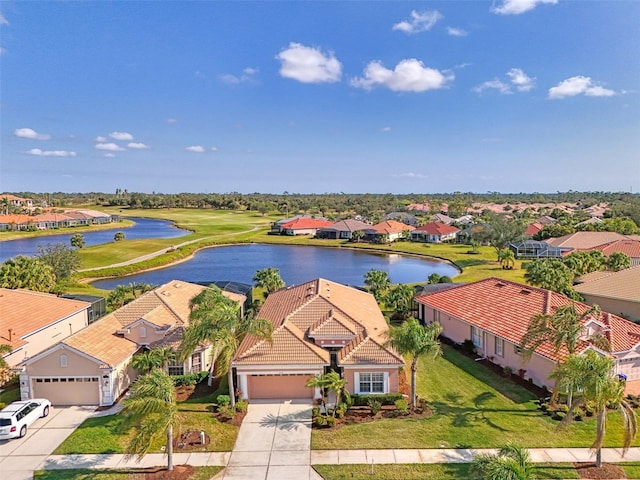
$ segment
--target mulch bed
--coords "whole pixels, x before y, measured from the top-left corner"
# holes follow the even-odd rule
[[[615,464],[603,463],[600,468],[596,467],[594,463],[587,462],[589,463],[574,463],[574,467],[580,476],[580,478],[587,479],[623,479],[627,478],[623,469]]]
[[[160,467],[162,468],[155,467],[143,470],[145,480],[187,480],[194,474],[195,470],[194,466],[184,465],[176,465],[172,471],[167,471],[165,467]]]

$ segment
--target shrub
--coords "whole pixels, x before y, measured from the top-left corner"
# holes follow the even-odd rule
[[[374,415],[378,413],[381,410],[382,406],[382,402],[371,397],[368,401],[368,405]]]
[[[347,409],[353,405],[353,400],[352,396],[348,390],[344,389],[343,390],[342,399],[347,408]]]
[[[175,376],[173,378],[174,385],[178,387],[181,386],[194,386],[202,380],[201,375],[196,373],[187,374]],[[206,371],[205,374],[206,377]]]
[[[574,416],[574,420],[577,421],[582,421],[585,414],[585,412],[583,408],[579,407],[577,408],[576,408],[573,414]]]
[[[228,406],[230,404],[231,400],[229,395],[218,395],[216,399],[216,402],[220,408]]]
[[[232,418],[234,416],[235,412],[235,408],[234,408],[229,405],[225,405],[227,406],[222,406],[218,408],[218,412],[222,415],[226,417]]]
[[[5,408],[6,407],[6,403],[4,402],[0,402],[0,410]]]
[[[503,368],[503,372],[506,376],[510,376],[513,374],[513,370],[512,368],[508,366],[504,366]]]
[[[379,401],[383,405],[394,405],[396,400],[402,399],[403,397],[401,393],[390,393],[388,394],[364,395],[359,395],[355,394],[351,396],[352,401],[354,406],[368,406],[369,399],[373,399]]]
[[[405,399],[400,399],[395,401],[395,406],[398,411],[402,413],[406,413],[408,410],[408,401]]]
[[[544,402],[539,405],[539,409],[544,412],[547,412],[549,408],[549,404],[548,402]]]
[[[338,418],[342,418],[345,415],[348,408],[346,403],[343,402],[343,403],[338,404],[338,405],[335,410],[336,415]]]
[[[336,419],[333,417],[330,416],[326,418],[326,422],[327,426],[331,428],[335,426],[336,422]]]
[[[247,412],[248,408],[248,402],[246,401],[237,401],[236,404],[235,409],[236,407],[236,411],[243,413]]]
[[[569,406],[565,404],[562,404],[558,406],[556,410],[559,412],[567,413],[569,410]]]
[[[475,354],[476,352],[476,348],[472,341],[473,340],[467,339],[462,342],[461,347],[464,352],[470,354]]]
[[[561,411],[557,411],[552,415],[552,419],[560,421],[564,419],[566,415],[566,413]]]
[[[318,407],[313,407],[312,410],[312,417],[316,417],[320,416],[320,408]]]
[[[325,425],[326,424],[326,420],[325,417],[318,415],[320,416],[315,417],[315,423],[316,427],[321,427]]]

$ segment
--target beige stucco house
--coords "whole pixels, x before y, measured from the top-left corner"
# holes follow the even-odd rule
[[[95,322],[82,330],[21,363],[20,386],[22,399],[43,397],[58,405],[112,405],[127,389],[139,373],[129,366],[133,355],[145,349],[167,345],[175,349],[179,347],[182,335],[189,322],[189,301],[207,287],[175,280],[146,293],[130,303]],[[199,345],[185,361],[168,366],[169,374],[197,373],[210,367],[210,345]],[[222,292],[229,298],[242,304],[246,297],[238,294]]]
[[[486,358],[494,363],[521,373],[523,377],[540,386],[553,387],[553,381],[548,378],[557,363],[567,357],[566,349],[556,354],[551,344],[543,344],[533,354],[530,360],[525,362],[522,357],[521,342],[531,319],[538,314],[552,314],[556,308],[570,304],[573,300],[554,292],[496,278],[489,278],[477,282],[457,286],[444,291],[421,295],[416,298],[419,306],[419,319],[425,323],[440,322],[443,328],[443,335],[459,344],[470,339],[476,347],[479,358]],[[629,384],[640,379],[640,326],[610,313],[604,312],[597,317],[589,317],[584,321],[585,341],[581,344],[578,353],[594,347],[585,340],[588,336],[598,333],[605,335],[611,344],[611,354],[615,360],[617,373],[625,374]],[[579,313],[588,310],[590,306],[577,302],[573,302]]]
[[[616,272],[608,272],[598,271],[583,276],[578,279],[579,283],[573,287],[585,300],[589,304],[598,304],[603,310],[617,314],[633,321],[640,322],[640,265]]]
[[[33,356],[84,328],[89,324],[89,311],[91,307],[91,303],[57,297],[56,295],[21,289],[12,289],[0,288],[0,344],[10,345],[12,351],[2,356],[8,365],[12,367]]]
[[[388,326],[375,300],[371,294],[324,279],[320,278],[309,282],[277,291],[268,296],[257,317],[271,321],[274,330],[271,342],[247,336],[240,346],[232,362],[236,380],[234,385],[244,399],[291,398],[319,398],[319,392],[304,386],[309,379],[332,369],[338,371],[348,382],[346,387],[350,393],[367,394],[397,392],[399,387],[398,368],[404,365],[402,357],[392,349],[384,346]]]

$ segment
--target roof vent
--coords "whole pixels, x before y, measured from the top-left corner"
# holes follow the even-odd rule
[[[528,295],[532,292],[529,290],[524,289],[519,292],[524,295]]]
[[[181,286],[181,284],[179,283],[175,283],[174,286],[174,288],[180,288]]]
[[[494,286],[501,288],[507,286],[504,284],[499,282]]]

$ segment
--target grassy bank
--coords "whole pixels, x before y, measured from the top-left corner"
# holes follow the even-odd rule
[[[115,229],[125,229],[134,225],[133,221],[127,219],[123,219],[119,222],[115,222],[107,224],[103,224],[88,226],[81,226],[46,230],[28,231],[20,231],[10,232],[4,231],[0,232],[0,241],[5,241],[26,238],[47,236],[50,235],[60,235],[80,233],[84,233],[92,231]]]

